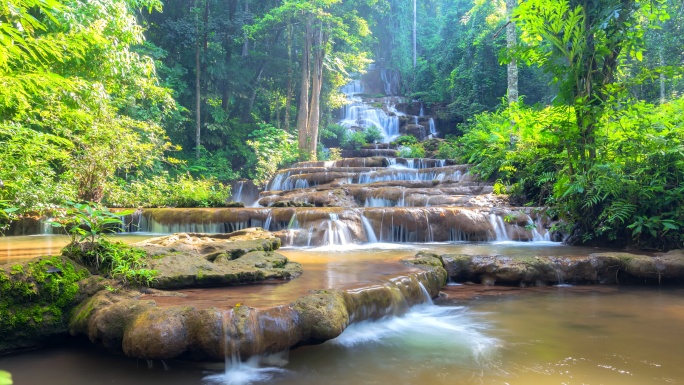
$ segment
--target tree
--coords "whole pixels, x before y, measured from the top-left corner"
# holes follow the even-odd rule
[[[614,86],[621,57],[628,54],[640,60],[642,56],[644,26],[638,20],[643,15],[652,21],[668,17],[656,7],[663,1],[646,2],[639,0],[616,0],[593,2],[575,0],[551,1],[545,0],[530,0],[519,4],[513,19],[521,27],[524,44],[518,52],[520,57],[552,74],[560,87],[560,100],[574,110],[576,129],[566,130],[563,133],[570,160],[568,167],[570,174],[577,172],[587,172],[593,164],[596,157],[596,133],[599,121],[610,98],[615,91]]]
[[[149,58],[135,52],[132,47],[143,42],[142,30],[135,20],[132,7],[160,7],[159,1],[141,1],[105,0],[95,3],[76,1],[28,0],[12,0],[0,7],[0,119],[0,157],[3,161],[0,178],[8,182],[1,195],[14,201],[20,207],[37,209],[53,200],[77,198],[98,201],[117,172],[131,172],[146,167],[159,160],[166,143],[161,123],[174,104],[167,91],[156,84],[154,66]]]
[[[508,92],[508,98],[509,104],[517,103],[519,99],[518,80],[518,68],[516,59],[512,58],[507,66]],[[506,25],[506,37],[507,49],[511,50],[517,45],[517,32],[515,22],[511,18],[518,0],[506,0],[506,10],[508,18],[508,21]]]

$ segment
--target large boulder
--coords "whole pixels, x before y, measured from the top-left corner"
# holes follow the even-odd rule
[[[193,287],[221,286],[253,283],[270,279],[292,279],[303,273],[300,264],[290,261],[284,256],[275,252],[280,246],[280,240],[271,233],[258,228],[234,232],[229,234],[194,234],[180,233],[148,240],[134,245],[145,250],[148,254],[147,267],[158,272],[150,287],[161,289],[173,289]]]
[[[397,277],[389,282],[347,291],[333,289],[315,290],[291,303],[268,307],[253,308],[246,306],[200,308],[191,305],[157,305],[155,298],[179,294],[155,289],[142,291],[127,289],[101,291],[79,305],[71,317],[70,330],[73,335],[87,335],[92,342],[128,356],[145,359],[181,359],[205,361],[222,361],[225,357],[238,354],[244,359],[254,355],[279,352],[294,346],[320,343],[339,336],[350,323],[401,313],[412,305],[426,301],[426,296],[435,297],[447,278],[439,259],[431,256],[409,259],[406,263],[415,267],[406,276]]]
[[[623,253],[597,253],[582,257],[550,257],[544,256],[522,257],[447,254],[440,256],[451,279],[457,282],[478,282],[486,284],[522,285],[535,284],[584,283],[626,284],[684,282],[684,253],[680,251],[673,251],[666,254],[651,256]]]
[[[41,257],[26,262],[0,266],[0,354],[18,349],[40,346],[48,339],[66,333],[71,310],[97,283],[91,279],[87,270],[65,258],[59,257]]]

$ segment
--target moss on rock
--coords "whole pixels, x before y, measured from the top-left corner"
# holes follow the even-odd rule
[[[38,258],[27,262],[0,267],[0,335],[4,336],[0,342],[0,352],[39,345],[43,339],[55,335],[66,333],[71,311],[78,301],[82,299],[79,282],[90,275],[86,269],[60,256]]]

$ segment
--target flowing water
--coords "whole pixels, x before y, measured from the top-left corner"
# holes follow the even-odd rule
[[[684,343],[681,325],[684,320],[684,289],[669,289],[572,287],[531,290],[532,294],[495,296],[434,306],[427,300],[402,316],[353,324],[339,337],[322,345],[302,347],[277,356],[258,357],[245,362],[230,361],[226,370],[223,365],[174,362],[149,362],[118,357],[78,341],[72,341],[53,348],[0,357],[0,368],[13,373],[16,384],[82,385],[99,383],[152,385],[157,384],[385,384],[669,384],[684,383],[684,367],[680,364]],[[303,264],[305,271],[302,277],[286,283],[222,289],[198,289],[196,299],[205,299],[207,306],[223,298],[225,306],[231,304],[230,295],[244,303],[265,306],[286,302],[309,289],[330,287],[347,288],[381,283],[410,269],[396,262],[421,250],[439,253],[503,254],[511,256],[540,255],[585,255],[596,249],[566,247],[547,242],[533,243],[497,242],[493,243],[420,244],[375,244],[281,249],[282,253]],[[8,237],[1,240],[25,254],[10,259],[27,258],[67,240],[60,237]],[[470,289],[466,285],[448,289],[449,294]],[[124,237],[127,242],[140,239]]]
[[[85,344],[69,345],[0,358],[0,367],[13,373],[16,384],[82,385],[103,383],[140,385],[247,384],[528,384],[675,384],[684,382],[684,368],[681,363],[684,340],[681,325],[684,320],[684,291],[679,289],[663,291],[652,289],[606,289],[594,290],[555,289],[539,294],[499,297],[468,302],[461,306],[419,305],[403,316],[352,325],[339,337],[322,345],[303,347],[277,357],[265,357],[234,365],[224,372],[223,365],[207,365],[176,362],[148,362],[115,356]]]

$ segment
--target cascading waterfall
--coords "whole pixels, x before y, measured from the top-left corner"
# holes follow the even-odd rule
[[[422,282],[418,282],[419,285],[422,293],[423,294],[425,303],[430,305],[434,305],[434,303],[432,298],[429,293],[425,287]]]
[[[376,108],[366,103],[356,95],[363,92],[363,85],[357,80],[343,87],[341,91],[346,95],[348,103],[343,107],[343,117],[339,124],[349,129],[356,127],[366,128],[375,127],[379,129],[383,135],[382,143],[389,143],[399,136],[399,117],[394,113],[390,115],[382,109]]]
[[[450,170],[425,170],[414,168],[408,169],[395,169],[387,171],[374,171],[362,173],[359,175],[358,184],[366,184],[379,182],[398,181],[432,181],[436,180],[440,181],[449,180],[456,182],[460,181],[462,177],[461,171],[456,169]]]
[[[543,229],[543,225],[541,219],[537,217],[537,221],[535,223],[531,218],[528,222],[528,226],[531,230],[532,234],[532,241],[537,242],[551,242],[550,236],[550,232],[548,230],[544,230],[543,236],[538,229]]]
[[[438,134],[437,129],[436,131],[436,126],[435,122],[433,118],[430,118],[429,121],[430,138],[436,138]]]
[[[377,243],[377,238],[376,236],[373,228],[367,217],[366,217],[362,213],[361,217],[363,226],[366,233],[368,243]]]
[[[327,222],[327,227],[324,239],[326,239],[326,245],[345,245],[350,243],[351,236],[348,227],[345,223],[341,221],[338,214],[334,213],[330,213],[329,216],[330,219]]]
[[[493,230],[495,234],[495,241],[509,241],[510,239],[508,236],[504,220],[499,216],[495,214],[490,214],[490,221]]]

